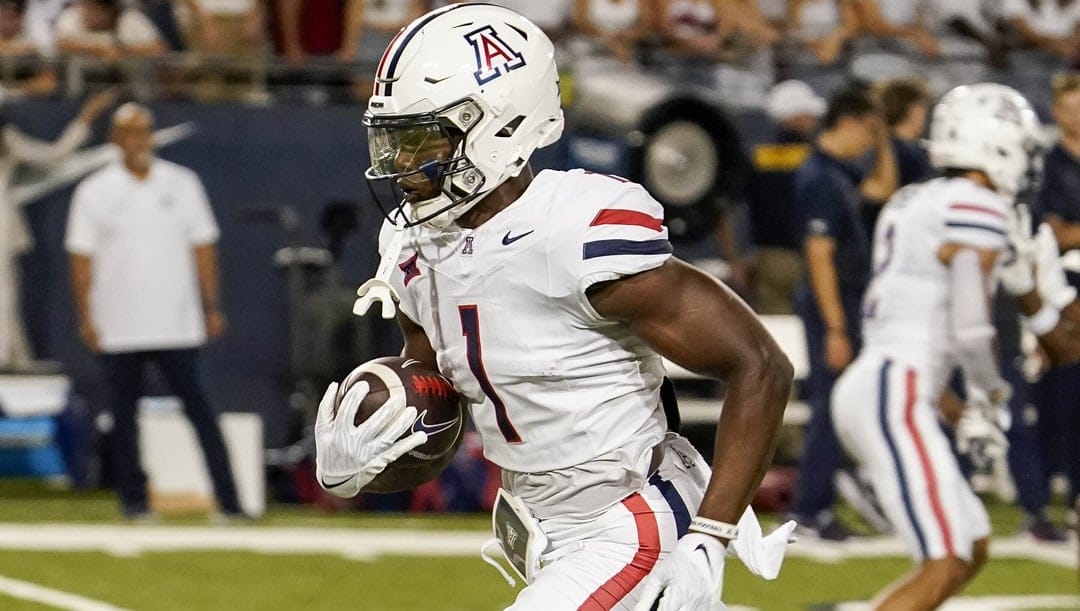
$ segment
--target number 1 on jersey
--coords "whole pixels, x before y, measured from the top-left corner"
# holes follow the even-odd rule
[[[497,394],[487,375],[483,362],[480,338],[480,326],[477,305],[460,305],[459,311],[462,327],[462,332],[466,342],[466,355],[470,369],[479,383],[482,391],[492,402],[495,408],[496,421],[501,432],[508,443],[521,443],[521,438],[509,418],[505,404]]]

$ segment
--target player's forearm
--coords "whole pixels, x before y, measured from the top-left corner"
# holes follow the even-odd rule
[[[698,512],[698,516],[735,524],[751,500],[771,462],[777,443],[784,412],[790,395],[792,379],[792,368],[786,357],[778,349],[773,352],[763,351],[751,362],[728,376],[723,410],[717,428],[713,461],[713,474]]]
[[[91,322],[89,300],[89,296],[92,279],[92,260],[89,256],[72,254],[70,258],[70,269],[72,286],[78,319],[80,325],[86,325]]]
[[[220,306],[219,297],[219,276],[216,255],[216,249],[212,243],[195,247],[195,255],[200,293],[204,310],[209,311],[217,310]]]
[[[1055,364],[1071,363],[1080,360],[1080,303],[1074,300],[1059,312],[1046,312],[1044,308],[1053,308],[1044,303],[1038,291],[1034,290],[1016,298],[1020,310],[1025,319],[1025,326],[1035,334],[1040,344]],[[1047,331],[1045,325],[1050,323],[1055,323]],[[1048,321],[1043,316],[1050,316]]]
[[[1074,223],[1068,222],[1056,215],[1047,215],[1046,221],[1051,227],[1058,244],[1062,250],[1068,250],[1076,248],[1080,248],[1080,223]]]

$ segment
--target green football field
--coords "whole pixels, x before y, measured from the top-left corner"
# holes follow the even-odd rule
[[[327,514],[308,508],[272,507],[266,516],[252,524],[215,526],[202,516],[165,519],[151,526],[121,523],[108,493],[74,493],[44,489],[37,485],[0,481],[0,610],[74,609],[79,611],[180,610],[497,610],[512,602],[515,593],[474,551],[486,536],[486,515],[379,515],[345,512]],[[838,602],[866,600],[882,586],[911,567],[897,541],[864,539],[853,545],[796,544],[777,581],[765,582],[748,574],[737,560],[728,559],[724,600],[732,606],[770,610],[831,609]],[[1077,585],[1076,544],[1048,546],[1013,537],[1020,518],[1015,508],[995,503],[991,508],[999,540],[994,549],[998,555],[957,602],[946,609],[1080,609]]]

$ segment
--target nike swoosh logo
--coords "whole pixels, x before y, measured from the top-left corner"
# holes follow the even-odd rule
[[[706,548],[703,544],[699,544],[695,547],[694,551],[700,551],[705,555],[706,559],[711,567],[711,559],[708,552]]]
[[[429,424],[425,422],[425,418],[429,411],[425,410],[417,416],[412,427],[412,432],[418,432],[422,431],[428,434],[429,437],[438,433],[442,432],[451,428],[459,422],[459,417],[447,422],[435,424]]]
[[[502,243],[505,247],[529,235],[536,230],[531,230],[525,233],[515,236],[511,236],[509,230],[502,239]]]
[[[321,478],[321,483],[324,488],[328,490],[334,488],[339,487],[353,480],[357,476],[353,475],[347,477],[343,480],[339,482],[330,484],[326,482],[325,478]]]

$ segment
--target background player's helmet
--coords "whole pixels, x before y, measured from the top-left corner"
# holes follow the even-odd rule
[[[412,226],[421,222],[440,229],[447,226],[485,195],[520,172],[536,149],[552,144],[560,138],[564,124],[552,41],[535,25],[510,9],[485,4],[452,5],[427,14],[402,29],[389,45],[378,65],[373,91],[363,120],[368,129],[371,164],[365,175],[369,181],[394,181],[410,174],[421,174],[440,183],[439,195],[422,201],[397,204],[403,215],[383,208],[390,218]],[[449,140],[448,153],[435,160],[405,165],[403,161],[436,137]]]
[[[972,85],[956,87],[947,93],[934,108],[930,130],[929,151],[933,165],[939,168],[972,169],[984,172],[997,190],[1007,196],[1014,197],[1031,187],[1041,163],[1042,142],[1038,118],[1028,101],[1018,92],[1010,87],[994,83],[980,83]]]

